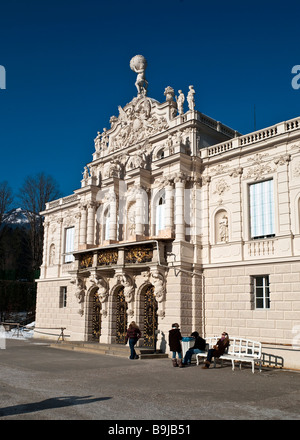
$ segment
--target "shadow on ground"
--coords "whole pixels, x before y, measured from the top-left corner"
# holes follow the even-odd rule
[[[51,409],[53,409],[71,406],[80,405],[91,403],[99,401],[103,401],[111,399],[111,397],[91,398],[93,396],[81,396],[83,397],[75,396],[67,396],[65,397],[57,397],[44,400],[43,401],[26,404],[22,404],[5,407],[0,409],[0,417],[12,415],[24,414]]]

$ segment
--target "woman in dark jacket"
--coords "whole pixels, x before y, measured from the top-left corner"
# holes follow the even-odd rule
[[[182,338],[181,333],[179,329],[179,324],[175,323],[173,325],[172,323],[172,328],[169,332],[169,341],[170,351],[172,351],[172,363],[174,367],[178,367],[176,366],[182,367],[182,351],[181,342]],[[177,362],[176,357],[176,353],[178,353],[178,365]]]
[[[196,331],[191,334],[191,336],[195,339],[193,347],[189,348],[186,353],[183,361],[183,365],[188,365],[191,363],[191,359],[193,354],[201,353],[205,352],[206,344],[206,340],[201,337],[200,337],[198,332]]]
[[[129,339],[129,344],[131,353],[129,358],[132,359],[138,359],[139,357],[136,353],[134,347],[138,340],[141,336],[141,332],[139,328],[134,321],[132,321],[129,326],[127,330],[127,333],[125,339],[125,343],[126,345]]]
[[[212,358],[213,357],[217,358],[223,355],[228,347],[229,347],[229,337],[228,333],[224,332],[223,332],[221,337],[217,342],[217,343],[213,348],[208,350],[208,355],[205,364],[202,368],[205,369],[205,368],[209,368]]]

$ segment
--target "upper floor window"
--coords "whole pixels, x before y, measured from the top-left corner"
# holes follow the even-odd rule
[[[164,158],[164,149],[161,149],[157,154],[157,159],[161,159]]]
[[[250,185],[250,224],[251,238],[256,239],[260,238],[271,237],[275,235],[274,206],[274,201],[273,180],[264,181]]]
[[[75,227],[70,227],[65,230],[65,255],[64,262],[66,263],[75,261],[74,260],[74,255],[73,257],[74,247],[74,241],[75,231]]]
[[[158,235],[160,231],[164,230],[165,228],[165,197],[163,196],[161,196],[156,207],[156,235]]]

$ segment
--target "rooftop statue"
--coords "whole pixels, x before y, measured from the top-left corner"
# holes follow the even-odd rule
[[[192,84],[189,87],[189,91],[187,97],[187,98],[189,109],[190,110],[194,111],[195,107],[195,101],[194,94],[195,96],[195,91]]]
[[[143,55],[135,55],[130,61],[130,67],[133,71],[137,73],[137,78],[135,84],[137,88],[138,94],[138,96],[142,95],[145,96],[147,95],[147,91],[148,83],[145,77],[145,71],[147,66],[147,62]]]
[[[185,99],[183,92],[180,89],[178,92],[179,96],[177,98],[177,96],[175,97],[178,107],[178,111],[179,115],[183,115],[184,111],[183,106]]]

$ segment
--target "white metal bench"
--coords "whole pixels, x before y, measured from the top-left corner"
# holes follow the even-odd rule
[[[259,371],[261,372],[262,359],[261,358],[261,343],[259,342],[241,338],[239,337],[230,337],[230,344],[228,350],[223,355],[218,358],[222,361],[225,360],[230,360],[232,363],[232,370],[234,370],[236,360],[240,363],[240,369],[242,362],[246,362],[251,363],[252,367],[252,373],[254,373],[254,369],[255,363],[259,363]],[[209,349],[213,347],[218,342],[219,337],[207,337],[206,342]],[[205,353],[200,353],[196,354],[196,362],[198,366],[201,358],[207,358],[207,352]],[[216,358],[214,358],[214,368],[216,365]]]

